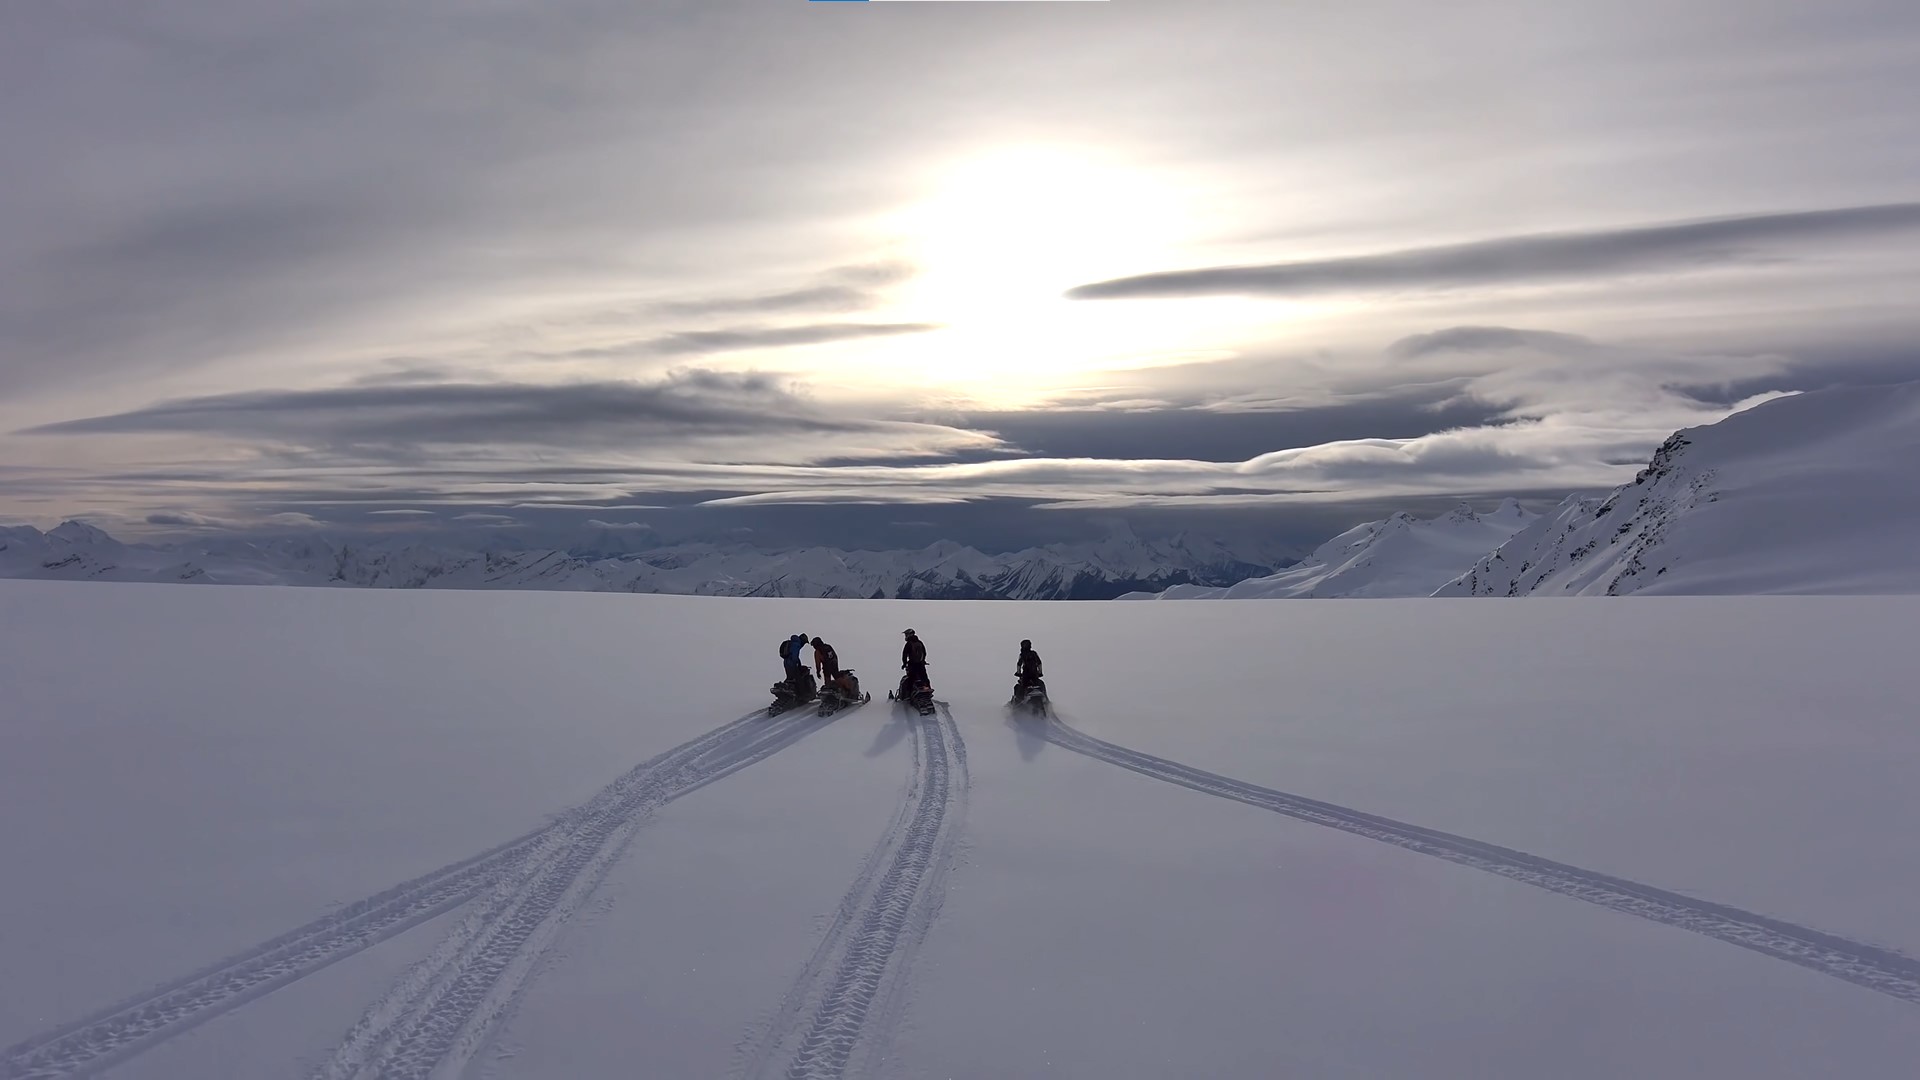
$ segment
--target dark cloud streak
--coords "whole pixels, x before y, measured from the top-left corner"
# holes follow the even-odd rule
[[[838,267],[821,275],[824,284],[751,295],[716,297],[656,304],[652,310],[671,317],[692,318],[720,315],[757,315],[802,312],[847,312],[871,309],[884,303],[885,297],[876,290],[908,280],[916,273],[911,265],[899,262],[879,262]]]
[[[731,329],[675,332],[640,344],[641,351],[668,356],[693,355],[757,349],[789,347],[925,333],[941,329],[936,323],[827,323],[784,327]]]
[[[785,431],[863,432],[875,429],[877,421],[823,415],[770,376],[691,371],[654,383],[625,382],[362,385],[318,390],[250,392],[167,401],[127,412],[40,425],[20,434],[193,433],[257,438],[279,442],[438,444],[647,445],[702,435],[750,435],[776,423]]]
[[[1441,289],[1646,272],[1666,272],[1745,261],[1759,257],[1758,248],[1835,241],[1920,228],[1920,201],[1699,220],[1611,230],[1518,236],[1352,257],[1275,264],[1217,267],[1136,275],[1078,286],[1066,293],[1073,299],[1159,298],[1230,295],[1303,296],[1329,293]]]

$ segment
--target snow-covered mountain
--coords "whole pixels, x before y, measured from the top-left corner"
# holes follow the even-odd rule
[[[526,589],[782,597],[972,599],[1107,599],[1137,589],[1162,589],[1176,584],[1225,585],[1286,565],[1285,558],[1184,534],[1165,540],[1143,540],[1121,526],[1099,542],[1055,545],[992,555],[947,540],[915,551],[850,551],[816,547],[769,553],[742,545],[682,544],[606,555],[601,537],[585,550],[480,550],[403,542],[339,543],[316,537],[262,541],[227,540],[168,546],[123,544],[92,525],[70,521],[46,533],[30,527],[0,528],[0,576],[73,580],[311,585],[392,588]]]
[[[1570,498],[1437,592],[1443,596],[1819,593],[1916,593],[1920,582],[1920,382],[1894,386],[1835,388],[1770,400],[1712,425],[1680,431],[1662,445],[1636,479],[1603,498]]]
[[[1383,520],[1360,524],[1324,543],[1299,564],[1274,574],[1242,581],[1228,587],[1182,584],[1158,593],[1131,593],[1122,599],[1219,599],[1370,598],[1427,596],[1477,558],[1500,546],[1538,517],[1507,498],[1492,512],[1478,513],[1464,505],[1434,519],[1416,519],[1403,512]]]

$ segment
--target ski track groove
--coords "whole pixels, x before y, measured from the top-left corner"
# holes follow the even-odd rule
[[[1909,1002],[1920,1004],[1920,961],[1891,949],[1863,943],[1777,919],[1542,858],[1527,853],[1251,784],[1134,750],[1090,736],[1053,717],[1043,729],[1046,739],[1068,750],[1175,785],[1346,832],[1494,874],[1612,910],[1692,932],[1779,959]]]
[[[77,1021],[13,1044],[0,1059],[0,1076],[12,1080],[46,1080],[97,1071],[134,1056],[210,1020],[457,907],[542,858],[584,812],[585,807],[561,813],[552,823],[474,856],[440,868],[353,903],[301,927]],[[708,732],[636,766],[586,805],[645,781],[653,773],[702,754],[764,721],[764,713],[754,713]]]
[[[871,1062],[883,1050],[888,1018],[898,1004],[896,990],[944,900],[943,883],[964,820],[968,773],[964,743],[948,709],[942,706],[932,718],[913,714],[913,770],[907,791],[887,831],[841,903],[827,934],[782,1002],[749,1071],[754,1076],[776,1076],[794,1080],[829,1080],[857,1074],[856,1058]]]
[[[385,997],[373,1004],[315,1076],[319,1080],[373,1077],[413,1080],[456,1075],[483,1046],[550,944],[625,851],[633,833],[653,810],[770,756],[831,722],[833,718],[804,713],[775,719],[687,755],[612,796],[595,798],[547,857],[500,881],[481,906],[461,921],[427,960],[415,966]]]

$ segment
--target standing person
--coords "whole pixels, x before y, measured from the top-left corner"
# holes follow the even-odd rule
[[[804,678],[806,671],[801,650],[808,644],[808,637],[804,632],[790,637],[787,641],[784,656],[788,681],[794,688],[798,695],[805,697]]]
[[[816,636],[811,639],[815,671],[823,685],[830,680],[836,679],[839,673],[837,654],[833,647]]]
[[[858,681],[848,669],[839,667],[836,649],[816,636],[812,640],[815,669],[819,677],[821,691],[824,695],[830,685],[844,700],[851,701],[860,698]]]

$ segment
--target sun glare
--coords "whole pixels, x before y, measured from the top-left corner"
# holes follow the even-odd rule
[[[975,157],[940,169],[930,181],[931,195],[884,223],[890,234],[902,237],[922,273],[901,304],[913,317],[939,323],[946,329],[913,344],[918,378],[997,405],[1013,405],[1043,394],[1078,374],[1137,366],[1160,354],[1188,352],[1218,344],[1233,301],[1069,301],[1062,294],[1076,284],[1178,264],[1181,247],[1197,231],[1188,197],[1178,185],[1150,170],[1127,167],[1088,153],[1043,147],[1012,150]]]

